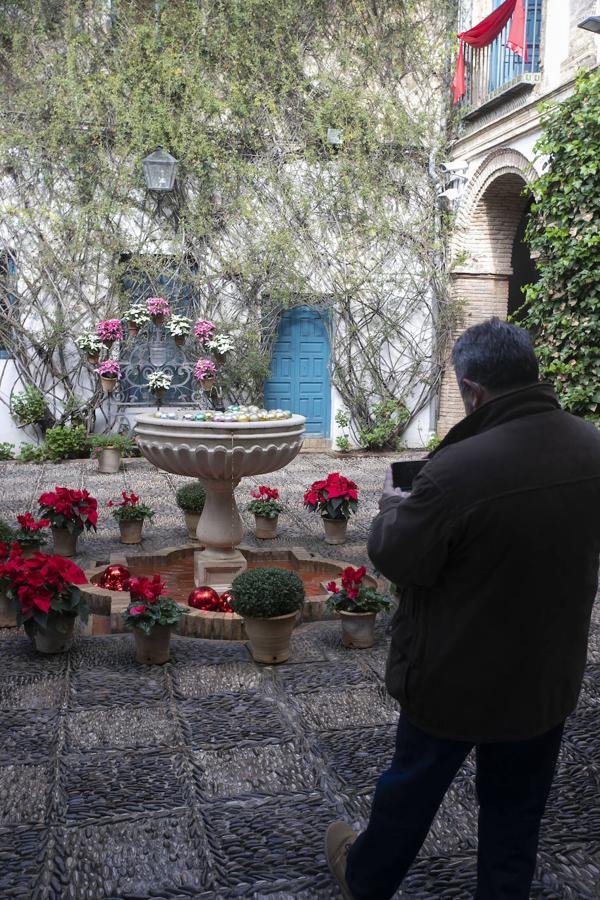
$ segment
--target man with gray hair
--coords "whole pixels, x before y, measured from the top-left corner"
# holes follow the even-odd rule
[[[539,383],[538,364],[528,332],[494,318],[468,329],[454,345],[452,359],[467,415],[448,434],[415,479],[411,494],[394,489],[390,470],[368,544],[371,561],[400,590],[399,606],[394,617],[385,684],[402,707],[394,759],[377,784],[368,827],[358,836],[342,821],[331,825],[325,842],[328,861],[345,898],[385,900],[392,897],[419,852],[444,795],[468,754],[475,748],[479,810],[477,887],[476,900],[527,900],[534,873],[540,824],[555,770],[565,719],[576,707],[584,670],[592,606],[597,589],[600,546],[600,434],[595,427],[562,410],[551,386]]]

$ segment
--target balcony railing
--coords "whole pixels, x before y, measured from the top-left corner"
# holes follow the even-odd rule
[[[465,112],[477,109],[513,88],[537,82],[541,67],[540,44],[543,8],[543,0],[525,0],[526,31],[528,50],[528,62],[506,47],[510,28],[510,21],[491,45],[478,49],[465,45],[466,90],[463,108]]]

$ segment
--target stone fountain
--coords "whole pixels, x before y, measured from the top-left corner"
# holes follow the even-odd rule
[[[153,414],[138,416],[135,428],[138,446],[143,456],[156,466],[171,473],[199,479],[206,492],[206,501],[197,529],[197,538],[201,547],[194,555],[194,578],[196,585],[209,585],[221,593],[229,588],[234,577],[246,568],[247,561],[238,548],[243,536],[243,528],[234,492],[242,477],[263,475],[284,467],[294,459],[302,447],[306,419],[299,415],[256,421],[198,421],[178,411],[160,415]]]

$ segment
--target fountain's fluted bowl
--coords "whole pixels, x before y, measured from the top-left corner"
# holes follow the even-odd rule
[[[138,447],[143,456],[158,467],[171,473],[214,481],[234,481],[246,476],[256,476],[283,468],[296,457],[302,446],[306,419],[297,414],[287,419],[252,422],[213,422],[159,418],[152,415],[143,415],[137,418],[135,429]]]

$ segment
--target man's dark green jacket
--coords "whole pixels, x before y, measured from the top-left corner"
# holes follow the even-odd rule
[[[539,384],[507,393],[481,406],[452,429],[415,480],[410,498],[386,498],[369,534],[369,556],[378,569],[402,591],[395,617],[386,678],[388,691],[398,700],[410,721],[435,736],[478,742],[529,739],[558,725],[575,707],[582,682],[592,606],[597,589],[600,546],[600,431],[561,409],[551,386]]]

